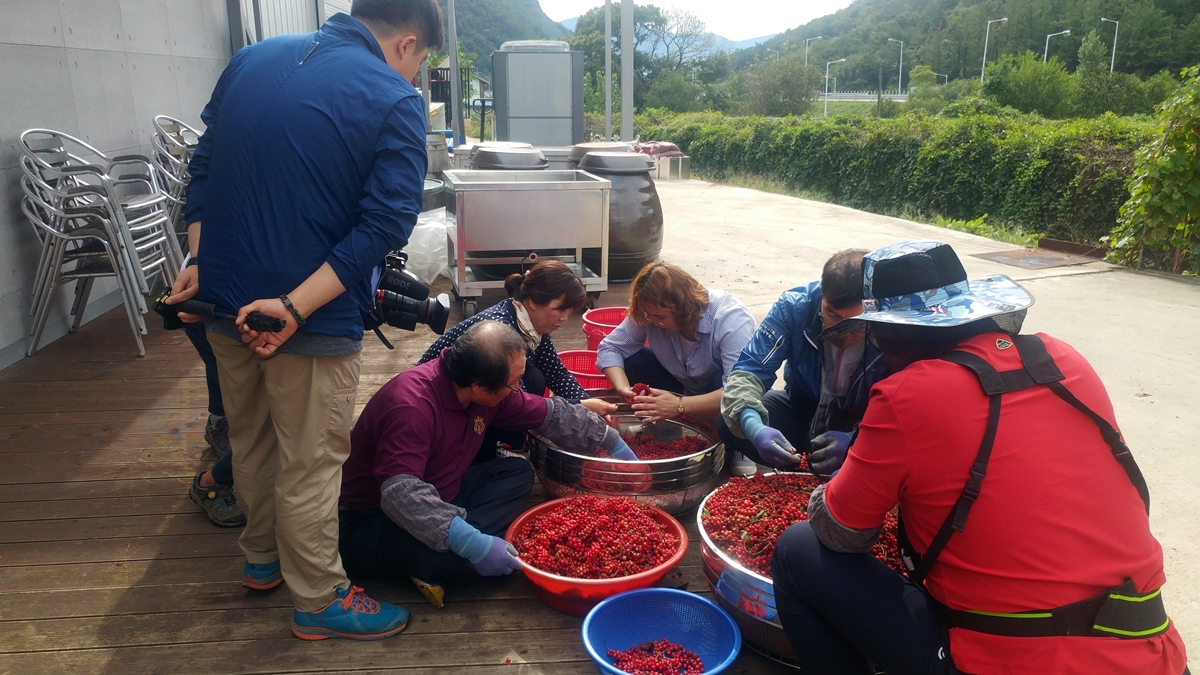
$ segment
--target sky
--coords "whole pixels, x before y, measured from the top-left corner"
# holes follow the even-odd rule
[[[672,7],[682,8],[693,13],[705,22],[710,32],[735,41],[739,41],[777,33],[802,25],[818,17],[830,14],[851,4],[851,0],[740,0],[735,3],[728,0],[640,0],[663,8]],[[603,4],[603,0],[539,0],[542,9],[553,20],[560,21],[581,15],[593,7]]]

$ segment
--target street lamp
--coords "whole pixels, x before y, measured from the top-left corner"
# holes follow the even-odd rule
[[[1070,36],[1070,29],[1046,35],[1046,39],[1043,62],[1046,62],[1048,58],[1048,49],[1050,38],[1057,36]]]
[[[902,75],[903,59],[904,41],[898,40],[892,38],[888,38],[888,42],[895,42],[900,44],[900,56],[898,74],[898,95],[902,93]]]
[[[1117,46],[1117,38],[1119,31],[1119,20],[1112,20],[1101,17],[1102,22],[1111,22],[1115,24],[1113,45],[1112,54],[1112,58],[1110,64],[1110,75],[1113,71],[1115,66],[1115,57]]]
[[[822,39],[823,36],[818,36],[814,38],[809,38],[805,40],[805,68],[808,64],[808,56],[809,42],[816,40]]]
[[[945,74],[935,73],[935,76],[944,78],[943,84],[948,84],[948,75]]]
[[[775,53],[775,57],[778,61],[779,55],[779,51],[767,48],[766,51],[769,53]]]
[[[981,67],[980,83],[983,84],[984,80],[984,75],[986,67],[986,62],[988,43],[990,35],[990,25],[993,23],[1002,22],[1007,22],[1008,18],[1007,17],[997,20],[989,20],[987,23],[987,28],[985,34],[985,40],[983,58],[983,64]]]
[[[825,94],[824,112],[823,116],[827,118],[828,108],[829,82],[829,72],[830,66],[837,63],[841,63],[847,60],[844,58],[834,61],[828,62],[826,67],[825,80],[826,89]]]

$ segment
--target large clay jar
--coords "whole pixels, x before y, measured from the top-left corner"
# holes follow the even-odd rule
[[[599,142],[594,142],[580,143],[573,146],[568,158],[569,163],[573,169],[578,167],[579,162],[590,152],[633,152],[633,145],[629,143],[617,141],[603,141]]]
[[[663,240],[663,215],[660,200],[651,174],[652,160],[642,153],[596,151],[587,153],[580,162],[579,169],[607,179],[611,181],[609,217],[609,282],[629,282],[645,264],[655,261],[661,252]],[[600,271],[599,255],[585,253],[585,263],[594,270]]]

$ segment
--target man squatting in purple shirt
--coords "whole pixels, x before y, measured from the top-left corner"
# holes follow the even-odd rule
[[[521,566],[514,549],[501,536],[524,508],[535,479],[533,469],[524,458],[509,456],[472,465],[489,425],[520,431],[532,430],[568,451],[593,454],[599,446],[618,459],[637,459],[617,431],[595,413],[559,397],[545,398],[519,389],[526,361],[526,344],[513,328],[491,320],[477,323],[435,359],[396,375],[369,400],[352,432],[350,457],[344,465],[340,506],[340,552],[350,578],[418,579],[441,584],[463,583],[475,577],[508,574]]]

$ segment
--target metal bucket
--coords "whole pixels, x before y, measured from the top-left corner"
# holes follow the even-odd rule
[[[427,178],[424,182],[422,212],[432,211],[445,206],[444,182],[440,180]]]
[[[746,568],[715,545],[705,530],[702,518],[710,493],[699,504],[696,520],[701,542],[701,555],[704,574],[713,590],[717,603],[732,616],[742,632],[743,642],[764,656],[783,664],[797,668],[796,655],[778,620],[772,580]]]
[[[452,168],[446,136],[440,132],[428,132],[426,140],[427,160],[427,176],[440,177],[441,173]]]
[[[724,471],[724,446],[717,440],[715,433],[708,433],[689,421],[667,420],[646,427],[642,433],[650,434],[657,440],[668,442],[687,436],[700,436],[709,442],[708,446],[699,452],[673,459],[641,461],[625,461],[599,458],[565,451],[534,432],[528,435],[527,448],[530,459],[546,491],[553,497],[587,494],[606,496],[625,496],[657,507],[674,515],[690,511],[727,478]],[[610,416],[622,434],[628,434],[631,427],[643,424],[636,416],[627,413]]]

